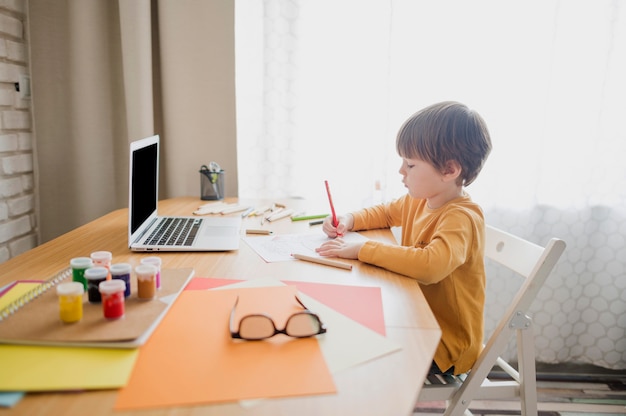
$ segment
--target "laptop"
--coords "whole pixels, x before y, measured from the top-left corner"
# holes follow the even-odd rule
[[[158,215],[157,211],[158,199],[159,149],[160,137],[156,135],[135,141],[130,143],[129,186],[129,217],[128,240],[129,248],[133,251],[230,251],[239,249],[241,220],[240,216],[234,217],[202,217],[198,216],[176,217],[163,217]]]

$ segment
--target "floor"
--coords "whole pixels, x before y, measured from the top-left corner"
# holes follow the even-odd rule
[[[626,415],[626,370],[620,371],[605,370],[594,366],[570,364],[554,366],[538,364],[537,368],[539,416],[581,416],[594,415],[603,416]],[[496,416],[503,415],[521,415],[519,400],[513,401],[475,401],[470,405],[470,409],[474,415]],[[430,403],[419,403],[414,412],[414,416],[420,416],[439,415],[443,413],[444,402],[432,402]],[[493,377],[502,377],[502,373],[494,372]]]

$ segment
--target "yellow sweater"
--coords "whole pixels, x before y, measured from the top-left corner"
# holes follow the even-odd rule
[[[358,259],[417,280],[442,330],[442,337],[433,359],[443,372],[454,365],[456,374],[467,372],[475,362],[482,348],[483,334],[483,317],[485,289],[484,250],[484,220],[482,209],[467,196],[459,197],[436,209],[429,209],[425,200],[415,199],[407,195],[388,204],[365,209],[354,213],[354,231],[402,226],[401,247],[368,240],[359,252]]]

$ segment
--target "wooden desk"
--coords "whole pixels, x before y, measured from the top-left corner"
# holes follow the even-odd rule
[[[196,277],[214,277],[240,279],[252,279],[262,277],[345,285],[376,286],[381,288],[387,336],[403,345],[402,350],[334,374],[334,378],[338,391],[335,395],[313,396],[265,400],[250,408],[244,408],[239,403],[159,409],[131,412],[115,412],[115,414],[186,415],[195,414],[220,415],[407,415],[411,413],[440,338],[440,330],[415,280],[355,261],[351,271],[301,261],[265,263],[243,240],[239,251],[220,253],[157,253],[162,259],[164,268],[194,267]],[[136,265],[146,253],[133,253],[127,247],[127,209],[121,209],[113,212],[14,258],[0,265],[0,287],[17,279],[43,279],[68,266],[71,257],[88,256],[92,251],[103,250],[112,251],[114,263],[126,262]],[[79,393],[64,393],[28,394],[14,409],[0,409],[0,415],[77,414],[105,415],[112,413],[117,390],[107,390]],[[160,215],[190,215],[198,206],[208,202],[188,197],[162,201],[159,206]],[[303,232],[311,229],[307,221],[291,222],[289,218],[262,225],[272,230],[274,234]],[[391,234],[387,231],[367,231],[366,237],[391,241]],[[259,217],[245,219],[241,232],[246,228],[260,228]],[[302,201],[290,201],[278,201],[296,209]],[[320,212],[328,211],[325,206]]]

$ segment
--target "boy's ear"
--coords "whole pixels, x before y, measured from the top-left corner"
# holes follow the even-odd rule
[[[456,180],[460,176],[462,172],[462,168],[460,164],[455,160],[448,160],[446,163],[442,172],[445,180]]]

